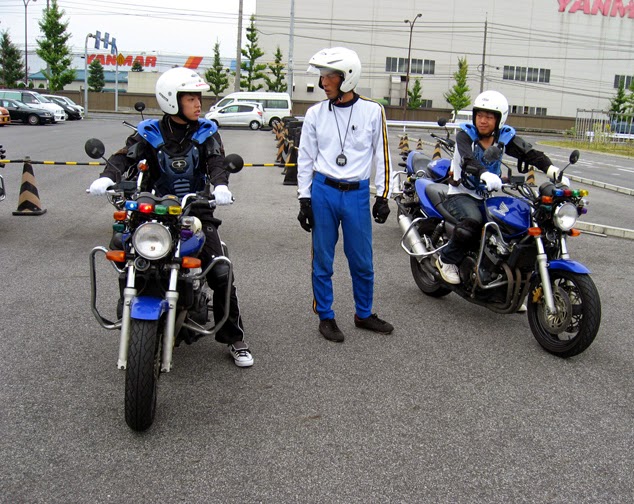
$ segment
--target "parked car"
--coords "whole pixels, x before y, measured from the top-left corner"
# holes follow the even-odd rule
[[[210,112],[223,108],[227,106],[245,102],[252,103],[258,103],[262,106],[263,112],[263,123],[272,126],[284,117],[292,116],[292,102],[289,94],[282,92],[266,92],[262,91],[246,92],[240,92],[232,93],[223,98],[218,102],[210,107]]]
[[[43,94],[42,96],[59,105],[64,109],[67,115],[70,120],[78,120],[83,118],[84,114],[84,108],[76,103],[71,99],[67,97],[57,95]]]
[[[53,122],[64,122],[66,119],[66,114],[60,106],[50,101],[39,93],[31,90],[10,90],[2,89],[0,92],[0,98],[4,98],[18,101],[34,107],[47,110],[51,112],[53,118]]]
[[[15,100],[4,98],[0,98],[0,105],[8,110],[11,120],[23,122],[32,125],[44,124],[53,122],[53,115],[50,111],[32,106]]]
[[[10,124],[11,120],[10,114],[6,108],[0,106],[0,126],[4,126],[6,124]]]
[[[207,113],[205,118],[214,122],[220,126],[247,126],[253,130],[257,130],[261,128],[263,123],[263,110],[261,105],[257,103],[242,103],[227,106]]]

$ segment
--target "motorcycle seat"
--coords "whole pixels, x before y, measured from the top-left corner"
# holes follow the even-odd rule
[[[443,202],[446,200],[448,192],[448,187],[446,184],[438,183],[430,183],[425,188],[425,193],[429,200],[443,217],[448,222],[455,223],[459,222],[444,208]]]

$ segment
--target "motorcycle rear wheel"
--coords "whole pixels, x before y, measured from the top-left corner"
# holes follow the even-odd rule
[[[133,319],[131,323],[125,385],[125,421],[130,428],[136,431],[144,431],[152,425],[154,419],[157,399],[157,391],[160,372],[161,350],[161,336],[159,332],[159,321],[138,320]]]
[[[550,279],[558,315],[549,315],[541,294],[541,280],[538,276],[531,282],[527,303],[527,312],[529,324],[532,332],[537,341],[546,351],[559,357],[566,358],[580,354],[589,347],[594,340],[598,332],[601,319],[601,306],[599,294],[593,281],[589,276],[565,271],[550,271]]]
[[[438,298],[448,295],[452,290],[447,287],[441,282],[435,279],[433,275],[429,273],[415,257],[410,256],[410,265],[412,274],[416,284],[423,293],[429,296]],[[430,261],[431,259],[427,258],[422,261]]]

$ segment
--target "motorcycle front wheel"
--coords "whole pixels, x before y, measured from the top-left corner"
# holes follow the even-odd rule
[[[410,256],[410,265],[412,274],[416,284],[421,291],[427,295],[433,297],[442,297],[451,293],[451,289],[447,287],[440,281],[436,280],[434,276],[428,271],[424,267],[422,263],[432,261],[428,257],[419,262],[416,257]]]
[[[560,357],[565,358],[580,354],[589,347],[594,340],[598,332],[601,319],[601,306],[599,294],[593,281],[589,276],[565,271],[550,271],[550,278],[557,314],[550,314],[544,302],[541,278],[535,277],[531,283],[527,303],[527,312],[529,324],[532,332],[537,341],[546,351]]]
[[[161,338],[159,334],[159,321],[151,320],[139,320],[133,319],[131,323],[125,385],[125,421],[130,428],[136,431],[144,431],[152,425],[154,419],[156,406],[158,382],[160,371],[161,349]]]

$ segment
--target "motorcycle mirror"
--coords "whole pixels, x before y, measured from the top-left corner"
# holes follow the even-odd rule
[[[224,164],[224,169],[230,173],[237,173],[243,169],[244,163],[242,157],[237,154],[230,154],[225,157]]]
[[[483,159],[486,163],[490,163],[499,160],[502,155],[502,151],[497,145],[493,145],[488,148],[484,151]]]
[[[145,103],[140,101],[134,104],[134,107],[137,112],[141,112],[145,110]]]
[[[571,164],[575,164],[578,161],[580,154],[579,150],[574,150],[570,155],[569,159],[569,163]]]
[[[105,147],[102,141],[96,138],[92,138],[87,140],[85,144],[85,151],[88,156],[93,159],[100,159],[104,157],[105,151]]]
[[[440,127],[444,127],[447,123],[447,119],[443,117],[442,117],[438,119],[437,123]]]

